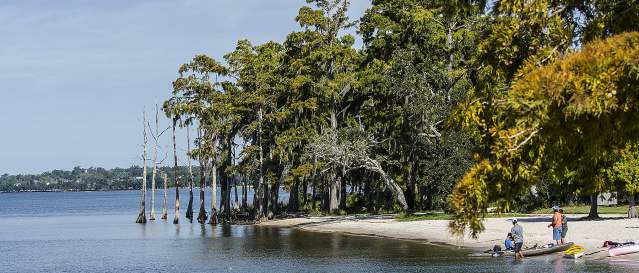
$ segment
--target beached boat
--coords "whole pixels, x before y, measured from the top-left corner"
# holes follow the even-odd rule
[[[550,254],[564,251],[568,249],[574,245],[574,243],[570,242],[562,245],[555,245],[548,247],[541,247],[529,249],[525,249],[521,251],[524,257],[529,256],[536,256]],[[507,256],[513,256],[516,254],[513,252],[506,252],[502,255]]]
[[[525,249],[521,250],[524,257],[531,256],[536,256],[550,254],[565,251],[570,248],[575,244],[571,242],[561,245],[555,245],[547,247],[537,247]],[[515,251],[499,251],[495,252],[491,251],[488,251],[483,253],[474,253],[469,256],[476,257],[489,257],[510,256],[515,256]]]
[[[639,243],[628,243],[630,244],[619,245],[621,246],[613,247],[608,249],[609,256],[618,256],[633,253],[639,252]]]
[[[574,245],[562,253],[565,258],[573,259],[576,259],[582,257],[585,253],[585,248],[582,246]]]

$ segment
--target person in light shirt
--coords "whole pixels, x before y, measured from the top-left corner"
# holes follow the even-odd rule
[[[516,219],[512,219],[513,227],[511,228],[511,232],[515,245],[514,243],[515,257],[516,259],[523,258],[524,258],[522,251],[523,244],[524,240],[523,233],[523,228],[518,224],[518,220]]]

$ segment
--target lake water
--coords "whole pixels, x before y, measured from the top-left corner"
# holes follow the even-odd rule
[[[180,225],[159,221],[143,225],[134,223],[137,215],[139,192],[135,191],[115,192],[21,193],[0,194],[0,272],[419,272],[639,272],[639,263],[627,261],[598,261],[568,260],[557,256],[531,257],[519,262],[509,258],[468,258],[469,251],[452,247],[438,246],[396,240],[336,234],[306,232],[293,229],[284,229],[249,226],[211,226],[188,222],[183,217]],[[181,207],[186,207],[185,197]],[[170,210],[169,219],[173,218]]]

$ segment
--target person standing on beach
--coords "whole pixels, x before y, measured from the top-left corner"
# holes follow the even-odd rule
[[[563,209],[560,209],[559,212],[561,215],[561,244],[563,244],[565,243],[565,239],[568,229],[567,222],[567,218],[565,214],[564,213]]]
[[[512,219],[513,227],[511,228],[511,232],[514,242],[515,259],[521,258],[524,258],[522,251],[523,243],[523,228],[518,224],[518,220],[516,219]]]
[[[549,229],[551,226],[553,231],[553,239],[558,246],[560,244],[562,229],[561,231],[562,226],[561,219],[561,215],[559,212],[560,208],[558,206],[554,206],[552,207],[553,211],[553,215],[551,224],[548,225]]]

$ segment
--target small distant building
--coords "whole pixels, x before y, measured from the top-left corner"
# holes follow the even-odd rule
[[[615,192],[607,192],[605,193],[600,193],[598,196],[597,200],[597,204],[600,206],[616,206],[618,203],[617,197],[617,193]]]

